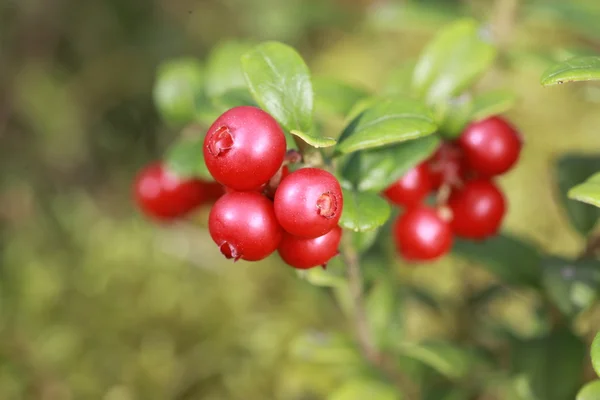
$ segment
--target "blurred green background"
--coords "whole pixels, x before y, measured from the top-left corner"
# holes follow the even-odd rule
[[[541,88],[539,76],[551,63],[576,54],[600,53],[600,4],[595,0],[562,1],[472,0],[455,1],[315,0],[5,0],[0,1],[0,362],[0,399],[207,399],[324,399],[344,376],[344,353],[327,354],[321,362],[306,362],[293,356],[306,351],[296,337],[307,332],[328,332],[346,325],[329,293],[300,280],[274,256],[261,263],[228,263],[220,256],[203,227],[207,209],[200,211],[194,222],[162,228],[146,220],[132,207],[130,186],[135,172],[146,163],[160,157],[179,131],[162,123],[151,100],[156,67],[170,57],[191,56],[203,59],[211,48],[225,39],[281,40],[298,48],[315,74],[332,75],[371,89],[384,90],[393,70],[417,57],[424,44],[443,25],[461,16],[474,16],[498,34],[503,51],[495,67],[480,83],[480,88],[510,88],[520,99],[509,116],[522,131],[526,144],[519,167],[501,179],[511,206],[504,228],[558,255],[575,256],[585,242],[572,228],[557,201],[552,162],[564,152],[600,152],[600,87],[592,84]],[[393,268],[403,278],[445,303],[461,297],[466,287],[488,279],[478,267],[451,256],[432,265],[409,269],[400,262],[376,268]],[[536,333],[537,325],[530,306],[537,301],[530,293],[514,291],[484,312],[525,338]],[[405,304],[403,334],[413,338],[443,337],[461,329],[453,319],[442,317],[417,302]],[[589,315],[580,328],[585,332],[600,327],[600,316]],[[509,399],[506,394],[490,392],[488,399]]]

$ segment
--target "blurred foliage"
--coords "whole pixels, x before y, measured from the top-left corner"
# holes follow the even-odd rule
[[[301,280],[275,257],[257,264],[223,262],[203,228],[207,210],[201,210],[192,223],[159,228],[144,220],[131,206],[129,185],[137,168],[162,155],[175,138],[176,130],[161,123],[153,104],[152,84],[160,62],[173,57],[205,58],[211,48],[232,37],[246,41],[281,40],[301,50],[315,74],[343,79],[365,90],[385,90],[391,81],[397,82],[441,24],[469,15],[489,23],[489,29],[502,39],[501,62],[481,80],[480,88],[513,90],[519,100],[509,116],[522,130],[526,143],[519,168],[501,180],[511,205],[505,228],[560,258],[574,258],[585,244],[578,227],[572,228],[558,192],[554,164],[565,153],[597,154],[600,92],[596,84],[541,88],[538,77],[554,62],[573,56],[600,53],[600,4],[595,0],[465,1],[305,0],[89,0],[6,0],[0,4],[0,288],[0,399],[266,399],[315,400],[375,389],[391,399],[388,389],[375,379],[352,381],[361,366],[352,339],[332,332],[345,326],[330,294]],[[473,388],[468,378],[459,381],[458,389],[448,385],[448,377],[480,364],[465,348],[444,348],[457,362],[449,365],[435,358],[433,369],[418,362],[440,354],[440,346],[471,328],[478,341],[495,344],[507,336],[520,339],[529,352],[539,352],[548,363],[558,362],[547,349],[556,338],[547,331],[552,317],[539,312],[540,297],[528,288],[509,288],[479,267],[483,260],[452,257],[418,269],[398,263],[390,266],[407,285],[394,333],[416,342],[432,341],[435,351],[426,346],[410,348],[414,359],[401,360],[416,378],[433,383],[427,399],[466,399]],[[524,399],[532,388],[502,376],[485,386],[486,399]],[[572,321],[580,336],[591,339],[600,326],[600,308],[589,303]],[[365,275],[376,281],[380,267],[378,255],[391,250],[378,242],[364,258]],[[526,359],[514,366],[522,375],[532,369],[538,387],[555,378]],[[478,299],[477,313],[463,315],[464,304]],[[330,118],[324,127],[335,133],[345,122]],[[559,311],[581,310],[580,296]],[[491,264],[500,270],[511,263],[509,255]],[[576,353],[561,347],[568,354],[581,354],[581,344],[573,338]],[[536,250],[524,249],[534,260]],[[555,284],[551,274],[545,284]]]

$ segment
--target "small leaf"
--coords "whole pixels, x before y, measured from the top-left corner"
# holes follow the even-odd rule
[[[167,151],[165,155],[165,163],[170,171],[183,178],[190,178],[194,177],[210,181],[214,180],[207,168],[204,159],[203,151],[204,137],[204,130],[196,125],[192,125],[184,130],[182,138],[175,142]]]
[[[328,137],[323,137],[313,134],[311,134],[295,130],[291,130],[291,134],[297,136],[305,142],[313,147],[318,148],[330,147],[336,144],[336,140],[332,138]]]
[[[439,131],[440,131],[440,135],[446,139],[452,140],[460,136],[464,129],[471,120],[471,114],[474,106],[470,95],[462,95],[437,106],[436,112],[438,113],[441,120]]]
[[[208,96],[212,98],[224,96],[227,93],[233,92],[246,87],[246,82],[243,73],[240,58],[253,47],[248,43],[236,41],[227,41],[221,43],[214,47],[208,56],[206,63],[206,85],[205,90]]]
[[[374,245],[377,238],[379,234],[379,229],[369,230],[371,231],[361,232],[353,232],[355,231],[344,233],[347,234],[352,234],[352,242],[356,250],[360,253],[366,252]]]
[[[512,372],[515,377],[519,377],[519,387],[521,394],[525,394],[524,398],[529,398],[549,400],[562,400],[574,398],[581,383],[586,349],[584,343],[566,328],[553,332],[544,337],[521,341],[515,341],[512,348]]]
[[[467,375],[473,365],[474,357],[471,352],[456,345],[446,342],[437,341],[420,344],[403,344],[398,348],[401,354],[418,360],[434,369],[443,375],[451,379],[458,379]]]
[[[299,276],[315,286],[328,287],[340,287],[347,284],[347,283],[344,277],[334,273],[330,268],[324,269],[320,267],[316,267],[306,270],[297,270],[297,273]]]
[[[367,97],[370,93],[365,89],[356,87],[334,78],[324,77],[316,77],[312,79],[315,93],[315,110],[319,112],[323,112],[335,115],[346,116],[351,110],[354,105],[360,100]]]
[[[586,203],[591,202],[593,198],[593,189],[596,185],[593,179],[588,186],[586,180],[598,171],[600,171],[600,156],[594,155],[573,154],[564,155],[558,159],[555,165],[559,199],[566,211],[572,226],[583,235],[586,236],[595,226],[600,216],[600,209],[592,205]],[[572,201],[571,197],[580,200],[586,199],[585,202]]]
[[[261,108],[268,112],[288,131],[296,130],[303,132],[310,132],[312,128],[313,108],[313,91],[311,83],[309,70],[303,59],[293,48],[278,42],[264,42],[242,56],[242,66],[245,78],[251,93]]]
[[[598,332],[595,337],[592,343],[591,350],[591,354],[592,364],[595,371],[598,376],[600,376],[600,332]]]
[[[576,186],[569,190],[568,194],[569,198],[577,200],[582,202],[588,204],[592,205],[596,207],[600,207],[600,171],[588,179],[583,183]]]
[[[596,400],[600,399],[600,380],[596,380],[586,384],[579,392],[577,395],[576,400]]]
[[[432,134],[437,128],[430,110],[418,101],[403,99],[388,99],[377,103],[363,112],[348,125],[340,137],[336,152],[341,154],[354,152],[354,151],[374,148],[406,141]]]
[[[457,254],[477,263],[497,276],[506,283],[518,285],[539,286],[541,283],[541,256],[538,250],[532,245],[518,238],[506,235],[498,235],[484,241],[476,242],[468,240],[460,239],[455,240],[454,250]]]
[[[471,121],[479,121],[489,117],[502,114],[511,109],[517,101],[517,96],[512,92],[505,90],[494,90],[476,96],[473,100],[473,107],[470,118]]]
[[[378,149],[356,152],[345,166],[345,177],[351,180],[355,185],[359,191],[369,191],[380,192],[399,179],[409,170],[430,157],[436,150],[440,143],[440,138],[436,135],[430,135],[425,137]]]
[[[258,106],[252,97],[252,96],[246,88],[235,88],[237,89],[232,89],[225,92],[221,93],[217,96],[213,97],[212,101],[220,113],[227,111],[232,108],[240,106]]]
[[[344,384],[327,397],[327,400],[401,400],[403,397],[396,390],[393,386],[387,384],[377,380],[365,379],[355,379]]]
[[[600,56],[583,56],[581,57],[575,57],[552,66],[543,73],[541,80],[541,84],[544,86],[548,86],[565,83],[566,82],[574,82],[596,80],[600,80]]]
[[[342,215],[340,220],[340,224],[343,228],[361,232],[370,231],[375,229],[385,223],[391,214],[391,209],[387,201],[376,194],[368,192],[359,192],[347,189],[342,189],[343,193],[344,205]]]
[[[413,88],[418,96],[423,97],[429,105],[439,104],[457,95],[476,82],[479,78],[492,64],[496,55],[496,51],[492,45],[481,39],[480,28],[475,21],[467,20],[461,20],[443,28],[424,50],[415,68],[413,76]]]
[[[566,316],[573,317],[581,311],[589,307],[596,298],[600,288],[600,261],[590,260],[571,261],[558,258],[552,258],[544,261],[543,266],[544,275],[543,280],[547,293],[558,307]]]

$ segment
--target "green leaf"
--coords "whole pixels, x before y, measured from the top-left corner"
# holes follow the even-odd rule
[[[219,95],[212,98],[212,101],[215,107],[222,113],[232,108],[240,106],[258,106],[254,100],[252,96],[246,88],[235,88],[227,91],[219,94]]]
[[[328,268],[324,269],[320,267],[311,268],[306,270],[297,270],[297,274],[302,278],[312,284],[316,286],[327,287],[339,287],[343,286],[347,284],[345,277],[336,273],[332,271],[329,265]]]
[[[403,398],[400,393],[398,393],[394,387],[380,381],[363,378],[347,382],[337,389],[331,395],[327,396],[327,400],[399,400]]]
[[[517,97],[513,92],[506,90],[494,90],[475,96],[473,100],[473,106],[470,118],[471,121],[479,121],[489,117],[502,114],[511,109],[517,101]]]
[[[592,364],[595,371],[598,376],[600,376],[600,332],[598,332],[595,337],[592,343],[591,350],[591,354]]]
[[[350,180],[359,191],[368,191],[379,192],[384,189],[403,176],[406,172],[432,155],[440,145],[440,138],[436,135],[430,135],[425,137],[378,149],[357,152],[353,153],[344,166],[343,174],[345,178]]]
[[[212,98],[222,96],[227,93],[241,89],[246,87],[246,82],[243,73],[240,58],[253,47],[250,43],[235,41],[227,41],[221,43],[214,47],[208,56],[206,63],[206,85],[205,90],[207,95]]]
[[[310,132],[312,128],[313,110],[313,91],[311,83],[309,70],[303,59],[293,48],[278,42],[265,42],[255,47],[241,58],[244,75],[251,93],[259,105],[268,112],[288,131],[294,130],[304,132]]]
[[[155,105],[163,120],[172,125],[180,125],[194,121],[198,103],[203,95],[203,88],[205,80],[205,73],[202,65],[198,60],[190,58],[181,58],[172,60],[165,62],[159,66],[153,90],[153,98]]]
[[[461,20],[443,28],[427,46],[423,52],[415,68],[413,76],[413,88],[416,94],[426,100],[427,104],[433,105],[442,103],[459,94],[476,82],[479,78],[492,64],[496,55],[496,51],[493,46],[483,40],[479,32],[480,28],[476,22],[471,20]]]
[[[541,78],[541,84],[544,86],[550,86],[567,82],[574,82],[596,80],[600,80],[600,56],[583,56],[581,57],[575,57],[552,66],[545,71]]]
[[[186,128],[182,134],[182,138],[175,142],[167,151],[165,155],[164,160],[168,169],[180,177],[185,178],[189,178],[194,177],[209,181],[214,180],[207,168],[204,160],[203,147],[205,130],[197,125],[193,125]]]
[[[506,235],[498,235],[484,241],[478,242],[461,239],[456,239],[453,251],[459,255],[477,263],[482,267],[488,270],[506,283],[518,285],[537,286],[541,285],[541,256],[538,250],[532,245],[522,240],[512,236]]]
[[[307,133],[295,130],[291,130],[290,132],[301,139],[305,142],[313,147],[318,148],[330,147],[336,144],[336,140],[332,138],[328,137],[322,137],[318,135],[312,134]]]
[[[594,260],[585,260],[573,261],[557,258],[551,258],[543,262],[543,278],[544,286],[549,296],[563,313],[569,317],[573,317],[583,310],[588,308],[596,298],[600,289],[600,261]]]
[[[468,95],[463,95],[456,98],[454,98],[438,106],[436,111],[441,120],[439,131],[441,136],[450,140],[456,139],[463,131],[471,119],[471,114],[474,106],[471,97]]]
[[[420,102],[406,99],[388,99],[377,103],[363,112],[348,125],[340,137],[336,150],[338,154],[350,153],[359,150],[369,149],[402,142],[414,139],[431,134],[436,131],[437,127],[429,109]]]
[[[371,333],[375,339],[375,343],[380,349],[384,349],[388,346],[389,342],[398,339],[395,335],[401,328],[401,320],[399,310],[399,298],[396,292],[395,283],[390,278],[377,280],[373,285],[366,296],[365,307],[367,315],[367,320]]]
[[[315,111],[342,116],[346,116],[351,110],[354,105],[360,100],[367,97],[370,93],[365,89],[356,87],[334,78],[324,77],[313,77],[313,85],[315,93]]]
[[[302,361],[320,364],[362,364],[362,358],[355,346],[353,341],[343,335],[335,333],[317,332],[307,332],[299,335],[291,340],[289,350],[290,354],[294,359]]]
[[[600,399],[600,380],[596,380],[586,384],[579,392],[577,395],[576,400],[596,400]]]
[[[475,360],[472,352],[449,342],[436,341],[422,344],[401,344],[398,350],[401,354],[418,360],[434,369],[441,374],[451,379],[458,379],[467,375],[471,369]]]
[[[568,197],[596,207],[600,207],[600,171],[585,181],[585,182],[574,187],[568,192]]]
[[[562,329],[551,333],[545,337],[522,341],[516,341],[512,348],[512,373],[517,378],[519,386],[518,390],[523,397],[547,400],[564,400],[574,398],[582,382],[583,365],[586,350],[585,345],[582,341],[567,329]]]
[[[592,205],[586,203],[592,199],[588,194],[593,194],[593,192],[588,191],[596,185],[592,181],[587,188],[585,181],[598,171],[600,171],[600,156],[594,155],[572,154],[566,154],[557,160],[555,165],[559,199],[565,210],[573,227],[578,231],[585,236],[594,228],[600,216],[600,209]],[[583,199],[587,199],[585,203],[574,201],[569,198],[574,195],[577,200]],[[573,192],[569,191],[573,188]]]
[[[391,214],[391,209],[387,201],[376,194],[368,192],[359,192],[347,189],[343,189],[343,194],[344,204],[340,224],[343,228],[361,232],[370,231],[375,229],[385,223]]]

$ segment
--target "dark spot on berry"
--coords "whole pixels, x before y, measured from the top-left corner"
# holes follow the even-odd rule
[[[318,214],[324,217],[329,219],[335,217],[338,207],[337,201],[335,197],[330,192],[326,192],[321,195],[318,199],[316,205],[318,212]]]
[[[233,137],[228,127],[222,126],[212,133],[209,139],[207,144],[210,154],[217,157],[231,149],[233,147],[234,141]]]
[[[227,242],[223,242],[219,247],[220,250],[223,255],[228,259],[234,259],[234,261],[238,261],[241,257],[241,254],[238,254],[237,250],[231,244]]]

